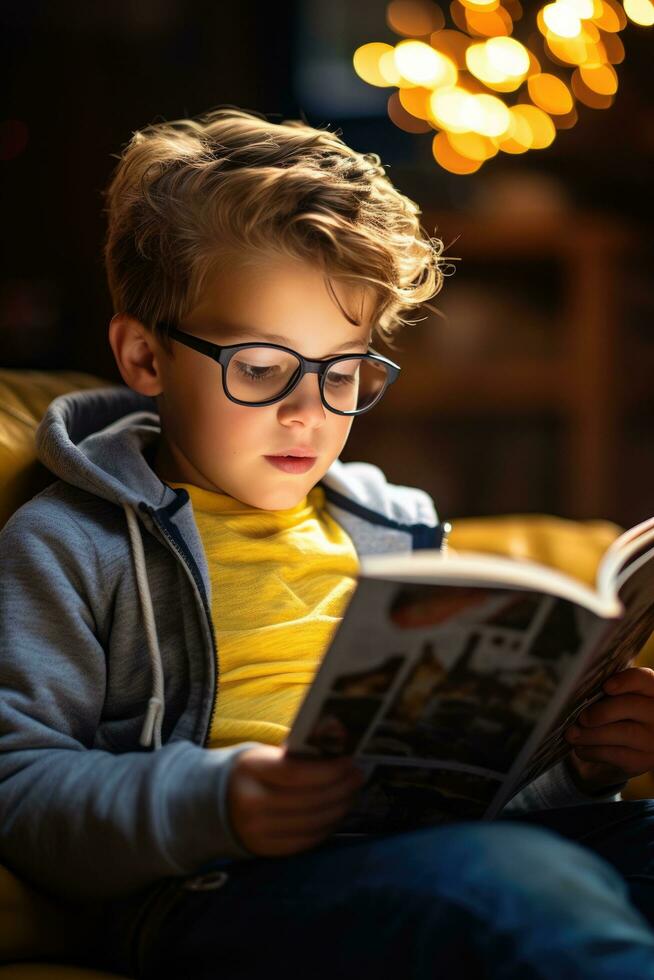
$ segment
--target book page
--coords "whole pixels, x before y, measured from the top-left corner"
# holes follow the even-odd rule
[[[654,630],[654,548],[647,548],[641,555],[642,543],[632,556],[632,560],[615,584],[624,610],[623,617],[610,625],[606,632],[600,637],[597,646],[589,651],[581,666],[579,674],[570,692],[563,702],[548,734],[528,762],[511,792],[513,796],[541,773],[564,757],[570,749],[563,737],[564,732],[584,709],[604,695],[603,684],[612,674],[629,666],[637,656]]]
[[[364,557],[361,562],[361,577],[400,581],[439,584],[476,584],[497,587],[511,587],[549,593],[585,607],[600,616],[614,616],[621,611],[620,603],[611,593],[601,596],[582,582],[562,572],[524,558],[512,558],[471,551],[457,553],[426,549],[411,553]]]
[[[618,536],[608,547],[600,563],[600,568],[606,564],[612,564],[618,557],[618,564],[620,564],[619,555],[626,550],[635,539],[647,534],[654,529],[654,516],[628,529]]]
[[[577,657],[597,632],[598,618],[589,611],[559,597],[523,589],[441,585],[362,578],[285,742],[291,755],[354,755],[369,776],[339,831],[373,833],[431,825],[448,819],[482,817],[488,812],[519,757],[533,753],[534,737]]]
[[[624,581],[624,573],[631,565],[639,560],[650,548],[654,547],[654,518],[625,533],[622,537],[620,546],[613,549],[613,545],[608,549],[599,565],[596,579],[598,592],[608,603],[619,595],[619,587],[618,580]],[[642,529],[636,533],[638,528]]]

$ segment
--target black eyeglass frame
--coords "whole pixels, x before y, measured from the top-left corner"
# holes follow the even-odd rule
[[[281,401],[292,392],[306,373],[318,373],[321,401],[325,408],[333,413],[348,416],[360,415],[368,411],[378,403],[390,384],[396,381],[401,371],[401,367],[388,358],[371,350],[364,354],[349,354],[337,355],[321,360],[308,359],[293,349],[273,343],[251,342],[232,345],[219,345],[180,330],[171,324],[160,322],[156,325],[167,336],[186,346],[211,358],[221,365],[222,385],[226,397],[236,404],[252,407],[262,407]],[[241,349],[264,347],[283,351],[293,355],[300,361],[300,370],[293,375],[289,383],[281,393],[273,398],[257,402],[244,401],[235,397],[229,392],[226,382],[227,368],[232,357]],[[348,411],[338,410],[329,405],[325,397],[324,388],[326,373],[333,364],[341,360],[365,359],[384,364],[387,370],[386,381],[375,399],[365,408]]]

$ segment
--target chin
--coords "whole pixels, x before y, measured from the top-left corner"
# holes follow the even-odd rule
[[[257,499],[251,505],[266,510],[284,510],[289,509],[299,504],[313,487],[313,482],[308,486],[304,486],[301,488],[289,488],[273,490],[267,494],[264,493],[257,495]]]

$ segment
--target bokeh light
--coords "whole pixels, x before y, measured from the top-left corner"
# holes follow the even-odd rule
[[[470,175],[501,152],[517,155],[551,146],[558,132],[573,128],[579,121],[578,103],[591,109],[607,109],[614,103],[620,85],[616,66],[625,60],[625,47],[620,35],[629,22],[645,27],[654,25],[654,0],[558,0],[524,8],[519,0],[452,0],[447,7],[430,0],[392,0],[386,7],[386,24],[401,38],[395,46],[380,42],[363,43],[353,54],[354,71],[369,85],[396,88],[387,101],[388,118],[401,130],[415,134],[438,132],[431,138],[434,161],[453,174]],[[528,43],[513,35],[517,28]]]
[[[457,80],[457,68],[451,60],[422,41],[416,40],[407,40],[399,43],[395,48],[395,63],[401,76],[416,85],[441,86],[450,86],[455,84]]]
[[[574,104],[574,100],[570,91],[562,80],[550,73],[539,73],[530,77],[527,82],[529,95],[534,103],[544,111],[551,114],[564,114],[570,112]]]
[[[654,3],[649,0],[625,0],[624,4],[624,8],[627,15],[635,24],[642,26],[650,26],[654,25]]]
[[[393,0],[386,7],[386,20],[388,25],[396,34],[405,36],[420,37],[441,29],[445,27],[445,18],[440,8],[430,0]]]
[[[549,3],[543,8],[542,13],[543,20],[547,28],[556,35],[563,38],[573,38],[578,36],[581,31],[581,20],[573,8],[561,2]]]
[[[361,79],[371,85],[382,87],[386,87],[396,83],[387,79],[380,69],[380,61],[384,55],[393,53],[393,46],[380,42],[371,42],[358,47],[353,56],[354,69]]]
[[[450,143],[448,134],[444,132],[440,132],[434,137],[432,145],[432,150],[435,160],[445,169],[456,174],[471,174],[479,170],[482,165],[482,161],[471,159],[458,152]]]

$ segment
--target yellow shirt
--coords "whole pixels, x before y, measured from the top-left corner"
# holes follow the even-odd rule
[[[218,692],[208,746],[221,747],[249,740],[281,745],[354,590],[359,563],[350,535],[326,512],[323,488],[314,487],[300,503],[290,509],[271,511],[252,507],[230,496],[183,483],[171,483],[172,487],[184,487],[189,493],[208,564],[212,596],[211,607],[219,658]]]

